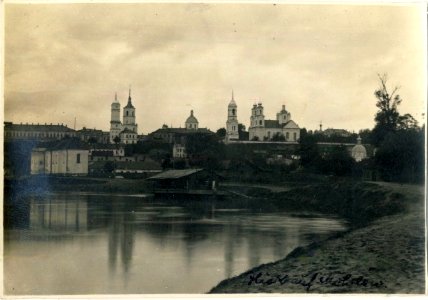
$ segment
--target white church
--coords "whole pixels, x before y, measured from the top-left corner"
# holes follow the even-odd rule
[[[249,130],[249,141],[271,141],[275,136],[279,136],[283,137],[284,141],[287,142],[297,143],[300,138],[300,128],[291,118],[291,114],[285,109],[285,105],[282,106],[282,110],[278,112],[276,120],[266,120],[263,111],[264,109],[262,103],[252,105]],[[228,115],[226,125],[226,137],[225,139],[226,143],[239,139],[237,112],[237,105],[234,99],[233,91],[232,93],[232,98],[228,106]]]
[[[118,142],[124,144],[133,144],[137,143],[138,135],[138,126],[135,122],[135,108],[132,104],[131,94],[131,90],[129,90],[129,94],[128,101],[127,105],[123,109],[123,122],[121,121],[120,116],[120,110],[121,112],[120,104],[117,98],[117,93],[116,93],[114,102],[111,104],[110,139],[110,143],[114,143]]]

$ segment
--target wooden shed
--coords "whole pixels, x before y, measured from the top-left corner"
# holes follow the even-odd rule
[[[218,190],[219,182],[222,178],[221,176],[213,172],[210,172],[204,169],[185,169],[181,170],[169,170],[148,178],[148,180],[153,181],[154,185],[154,193],[160,195],[160,194],[205,195],[216,195],[223,194],[223,192]]]

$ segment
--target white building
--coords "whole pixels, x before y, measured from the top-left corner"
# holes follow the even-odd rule
[[[31,175],[44,174],[45,174],[45,156],[46,148],[36,148],[32,150],[31,155],[31,165],[30,167],[31,171]]]
[[[239,140],[238,124],[237,113],[237,106],[234,100],[234,95],[232,90],[232,98],[228,106],[228,113],[226,125],[226,138],[225,136],[226,143],[233,140]]]
[[[264,141],[279,140],[277,141],[283,140],[287,142],[298,142],[300,138],[300,129],[298,125],[291,119],[291,114],[285,109],[285,105],[282,106],[282,109],[279,113],[278,111],[276,120],[266,120],[263,111],[264,109],[262,104],[258,103],[253,105],[251,112],[249,132],[249,140],[255,140]]]
[[[353,159],[357,162],[359,162],[367,158],[367,153],[366,149],[361,143],[361,138],[362,137],[358,136],[357,141],[357,145],[354,146],[351,151],[351,155]]]
[[[79,140],[73,139],[68,139],[60,141],[57,145],[50,148],[36,148],[32,150],[31,157],[31,175],[46,174],[69,175],[75,175],[84,176],[88,174],[88,163],[89,151],[79,143]]]
[[[181,144],[179,144],[175,143],[173,146],[173,158],[186,158],[187,156],[186,149],[185,145]]]
[[[188,130],[198,130],[198,126],[199,122],[198,121],[194,115],[193,110],[191,110],[190,115],[185,122],[185,128]]]
[[[123,122],[121,122],[120,117],[120,112],[121,108],[117,98],[117,93],[115,96],[115,101],[111,104],[110,139],[110,143],[115,143],[115,141],[118,137],[120,139],[120,143],[125,144],[133,144],[137,143],[138,137],[138,126],[135,121],[135,113],[136,109],[132,104],[131,94],[131,90],[129,90],[129,94],[128,101],[127,105],[123,109]]]

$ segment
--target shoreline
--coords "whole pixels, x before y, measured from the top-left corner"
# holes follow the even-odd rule
[[[425,256],[424,209],[423,186],[415,186],[384,183],[378,185],[391,189],[391,192],[406,192],[406,212],[381,217],[363,226],[352,228],[346,232],[337,234],[323,241],[303,247],[298,247],[284,258],[278,261],[258,266],[239,275],[222,281],[208,292],[211,293],[370,293],[425,293]]]

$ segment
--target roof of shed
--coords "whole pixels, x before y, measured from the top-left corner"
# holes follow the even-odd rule
[[[156,175],[149,178],[150,179],[176,179],[188,176],[201,171],[204,169],[184,169],[182,170],[169,170]]]

